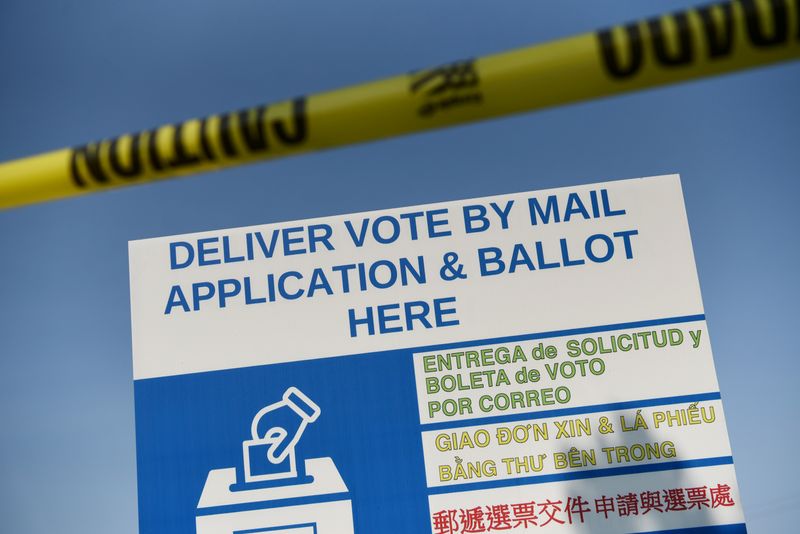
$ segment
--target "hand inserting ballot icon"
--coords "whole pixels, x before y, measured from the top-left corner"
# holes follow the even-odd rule
[[[325,456],[304,458],[296,452],[298,445],[308,426],[320,417],[321,408],[296,387],[289,387],[278,401],[259,410],[252,419],[249,438],[242,442],[243,458],[233,467],[212,469],[209,473],[197,506],[196,534],[286,533],[299,534],[354,534],[354,525],[349,490],[331,457]]]
[[[251,439],[243,442],[244,483],[250,483],[303,477],[306,473],[298,473],[295,449],[307,426],[317,420],[321,412],[320,408],[308,397],[297,388],[291,386],[283,393],[282,400],[261,409],[254,417],[251,426]]]

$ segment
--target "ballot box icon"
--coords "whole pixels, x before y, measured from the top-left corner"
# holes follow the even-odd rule
[[[252,420],[250,438],[242,443],[242,459],[239,466],[211,470],[208,475],[197,507],[196,528],[198,534],[254,534],[258,533],[285,534],[353,534],[352,507],[348,489],[332,459],[328,457],[297,459],[296,447],[308,426],[317,420],[322,410],[307,396],[295,387],[289,387],[280,400],[259,410]]]

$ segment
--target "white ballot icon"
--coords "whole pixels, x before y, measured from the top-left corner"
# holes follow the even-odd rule
[[[243,442],[243,480],[237,480],[237,469],[233,467],[209,471],[197,508],[196,529],[198,534],[350,534],[354,532],[351,503],[347,487],[330,457],[307,459],[298,466],[295,454],[295,447],[307,425],[314,422],[321,413],[320,408],[297,388],[291,387],[283,394],[283,400],[265,407],[254,417],[251,428],[252,439]],[[270,415],[284,413],[283,419]]]

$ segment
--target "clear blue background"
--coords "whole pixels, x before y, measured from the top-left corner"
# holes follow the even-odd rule
[[[613,179],[681,172],[698,266],[746,514],[752,532],[795,532],[794,512],[800,505],[797,456],[800,356],[798,340],[800,192],[800,64],[789,64],[496,121],[25,208],[0,212],[0,522],[3,532],[136,533],[136,488],[126,241],[139,238]],[[320,1],[293,0],[78,2],[3,0],[0,13],[0,161],[182,119],[356,83],[435,64],[562,37],[697,2],[480,0]]]

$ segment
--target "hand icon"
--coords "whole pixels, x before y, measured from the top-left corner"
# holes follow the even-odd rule
[[[286,477],[295,474],[294,449],[304,432],[308,424],[314,422],[319,416],[321,412],[320,408],[296,387],[290,387],[284,393],[281,401],[268,406],[260,410],[253,419],[251,426],[252,441],[245,442],[245,464],[248,468],[246,472],[251,480]],[[250,468],[257,458],[252,456],[255,450],[263,451],[266,447],[267,461],[274,466],[278,466],[289,460],[290,472],[265,474],[255,477]]]

